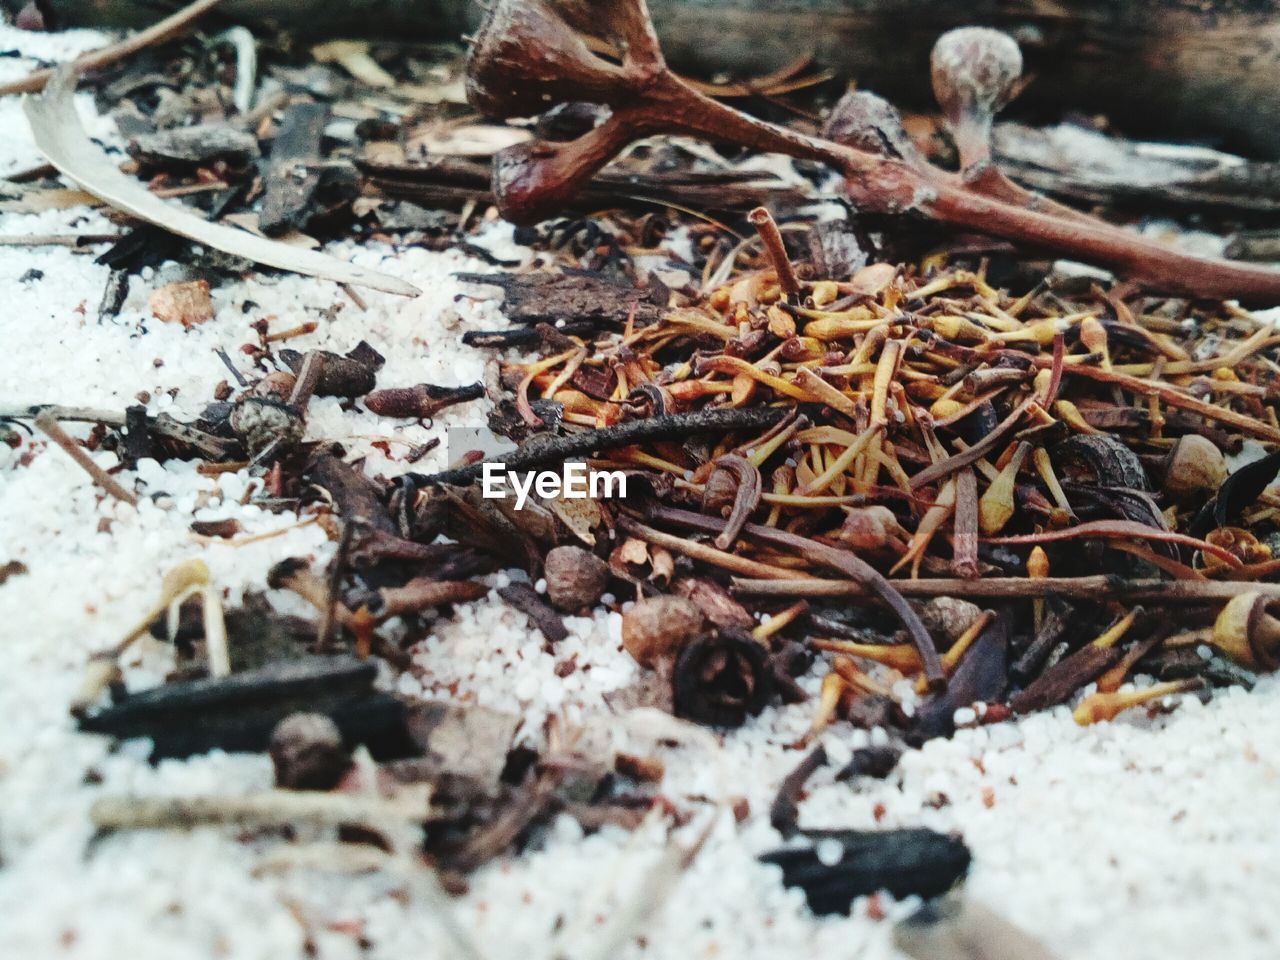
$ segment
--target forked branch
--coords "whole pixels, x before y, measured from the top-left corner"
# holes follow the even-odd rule
[[[1103,266],[1167,294],[1280,304],[1280,271],[1230,261],[1190,256],[1037,196],[1012,183],[990,163],[988,141],[992,114],[1010,97],[1021,65],[1012,40],[992,30],[964,30],[942,37],[933,64],[933,83],[962,148],[962,171],[956,174],[937,168],[912,151],[891,106],[861,93],[840,103],[824,137],[813,137],[752,118],[695,90],[666,67],[643,0],[496,0],[474,41],[468,62],[468,94],[473,105],[492,116],[529,116],[570,101],[606,105],[612,113],[595,128],[574,141],[525,143],[507,150],[494,161],[493,188],[505,216],[517,222],[534,222],[557,212],[598,171],[635,139],[660,133],[688,135],[823,162],[842,173],[849,198],[862,211],[917,215]]]

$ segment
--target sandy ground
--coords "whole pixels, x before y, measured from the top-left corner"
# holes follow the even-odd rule
[[[191,464],[145,462],[120,478],[142,496],[137,510],[101,497],[64,454],[32,437],[13,450],[0,444],[0,562],[19,560],[30,570],[0,588],[0,956],[29,958],[396,958],[456,955],[442,937],[439,916],[400,878],[279,864],[280,840],[221,829],[119,835],[90,847],[89,804],[102,796],[236,794],[271,785],[266,757],[214,755],[150,766],[145,742],[120,746],[76,733],[66,710],[88,655],[112,644],[152,601],[162,573],[183,558],[202,556],[231,604],[283,557],[306,554],[321,564],[333,549],[318,527],[238,504],[249,476],[200,477]],[[1064,709],[1010,724],[970,729],[908,755],[888,782],[851,787],[819,772],[800,814],[805,827],[929,826],[962,834],[975,854],[967,893],[1027,929],[1062,958],[1271,958],[1280,954],[1280,845],[1272,825],[1280,791],[1280,685],[1267,678],[1253,692],[1223,691],[1206,707],[1192,700],[1154,722],[1140,716],[1081,730]],[[189,332],[152,320],[145,303],[152,288],[183,273],[176,264],[137,280],[120,316],[100,325],[95,317],[108,270],[64,248],[0,247],[0,403],[54,402],[121,409],[146,390],[151,411],[193,415],[228,373],[213,351],[252,341],[251,321],[269,315],[280,328],[321,318],[319,329],[293,346],[345,350],[365,338],[390,358],[380,383],[466,383],[478,378],[484,357],[457,342],[462,331],[502,325],[497,309],[450,276],[485,265],[458,255],[340,246],[329,251],[408,278],[427,292],[414,302],[372,293],[362,313],[329,282],[257,275],[216,287],[217,318]],[[719,742],[666,749],[664,792],[696,814],[684,841],[717,814],[701,797],[744,796],[752,813],[744,824],[719,814],[710,840],[661,911],[617,951],[622,957],[891,957],[890,923],[872,918],[880,907],[899,917],[914,905],[858,902],[848,917],[816,919],[755,855],[780,843],[767,821],[768,801],[800,755],[783,747],[806,728],[811,707],[776,708]],[[450,684],[478,703],[523,712],[530,740],[550,712],[614,745],[646,746],[642,719],[609,710],[604,695],[633,681],[637,668],[618,647],[618,617],[570,618],[571,636],[554,655],[542,653],[525,620],[491,596],[445,620],[416,650],[414,674],[393,682],[407,695],[430,695]],[[485,958],[591,957],[610,952],[601,936],[667,841],[661,826],[630,835],[611,828],[589,837],[564,819],[532,851],[484,867],[451,909]],[[341,440],[376,472],[397,473],[410,446],[481,413],[453,413],[428,428],[387,421],[321,399],[313,405],[309,434]],[[113,226],[88,207],[33,214],[0,213],[1,235],[111,231]],[[0,173],[36,163],[17,103],[0,101]],[[197,543],[188,532],[192,519],[239,518],[248,533],[286,530],[280,536],[242,547]],[[0,48],[55,59],[94,44],[93,36],[35,37],[0,27]],[[131,689],[157,682],[164,656],[148,648],[128,668]],[[836,764],[870,737],[838,728],[825,741]],[[504,256],[525,256],[498,225],[483,240]],[[555,663],[572,654],[593,669],[560,679]],[[3,59],[0,78],[24,73],[30,60]],[[109,139],[110,123],[96,123],[92,132]]]

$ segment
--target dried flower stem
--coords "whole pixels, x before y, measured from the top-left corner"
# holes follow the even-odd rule
[[[790,299],[796,300],[801,292],[800,284],[786,251],[783,239],[775,221],[767,209],[761,206],[750,211],[747,218],[756,229],[784,294]]]

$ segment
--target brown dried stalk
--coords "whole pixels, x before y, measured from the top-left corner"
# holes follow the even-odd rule
[[[742,532],[747,537],[794,554],[812,563],[838,571],[879,598],[898,616],[919,653],[925,675],[932,689],[945,689],[946,679],[939,657],[931,637],[916,613],[906,602],[901,593],[879,572],[852,553],[792,533],[767,526],[749,523],[744,525]],[[650,518],[691,529],[718,533],[725,527],[725,521],[676,508],[655,504],[649,511]]]
[[[913,598],[958,597],[968,599],[1021,599],[1059,596],[1072,599],[1164,603],[1206,604],[1224,601],[1253,592],[1280,599],[1280,584],[1205,580],[1201,581],[1128,580],[1108,575],[1075,577],[988,577],[972,581],[960,578],[890,579],[890,586],[904,596]],[[739,596],[787,598],[794,597],[869,597],[873,592],[864,585],[852,581],[795,577],[791,579],[746,579],[735,577],[729,582],[733,593]]]
[[[562,102],[586,101],[608,106],[612,112],[604,122],[576,140],[561,142],[532,141],[510,148],[494,159],[493,188],[505,216],[515,221],[532,222],[556,212],[599,170],[635,139],[658,133],[690,135],[826,163],[846,176],[846,194],[861,211],[911,213],[1104,266],[1167,293],[1271,303],[1280,300],[1280,271],[1221,260],[1189,256],[1089,217],[1061,214],[1054,206],[996,176],[959,176],[931,166],[917,158],[874,152],[761,122],[700,93],[666,68],[643,0],[497,0],[477,34],[469,58],[467,81],[470,103],[487,114],[503,117],[530,116]],[[618,63],[593,53],[583,36],[602,41],[620,54]]]

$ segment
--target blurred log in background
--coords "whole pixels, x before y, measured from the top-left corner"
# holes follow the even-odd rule
[[[1280,153],[1280,0],[1234,0],[1214,3],[1183,0],[727,0],[649,0],[669,60],[680,70],[700,75],[726,72],[742,78],[762,74],[811,52],[816,65],[836,69],[841,76],[909,107],[930,106],[928,55],[935,38],[946,30],[959,25],[993,25],[1014,34],[1022,46],[1031,80],[1013,113],[1051,121],[1067,110],[1103,112],[1134,135],[1198,137],[1227,148],[1271,159]],[[269,31],[284,30],[305,38],[351,36],[427,41],[457,39],[476,25],[482,12],[474,0],[227,0],[217,17]],[[48,26],[136,27],[149,24],[181,5],[175,0],[36,0]],[[1,0],[12,14],[27,0]]]

